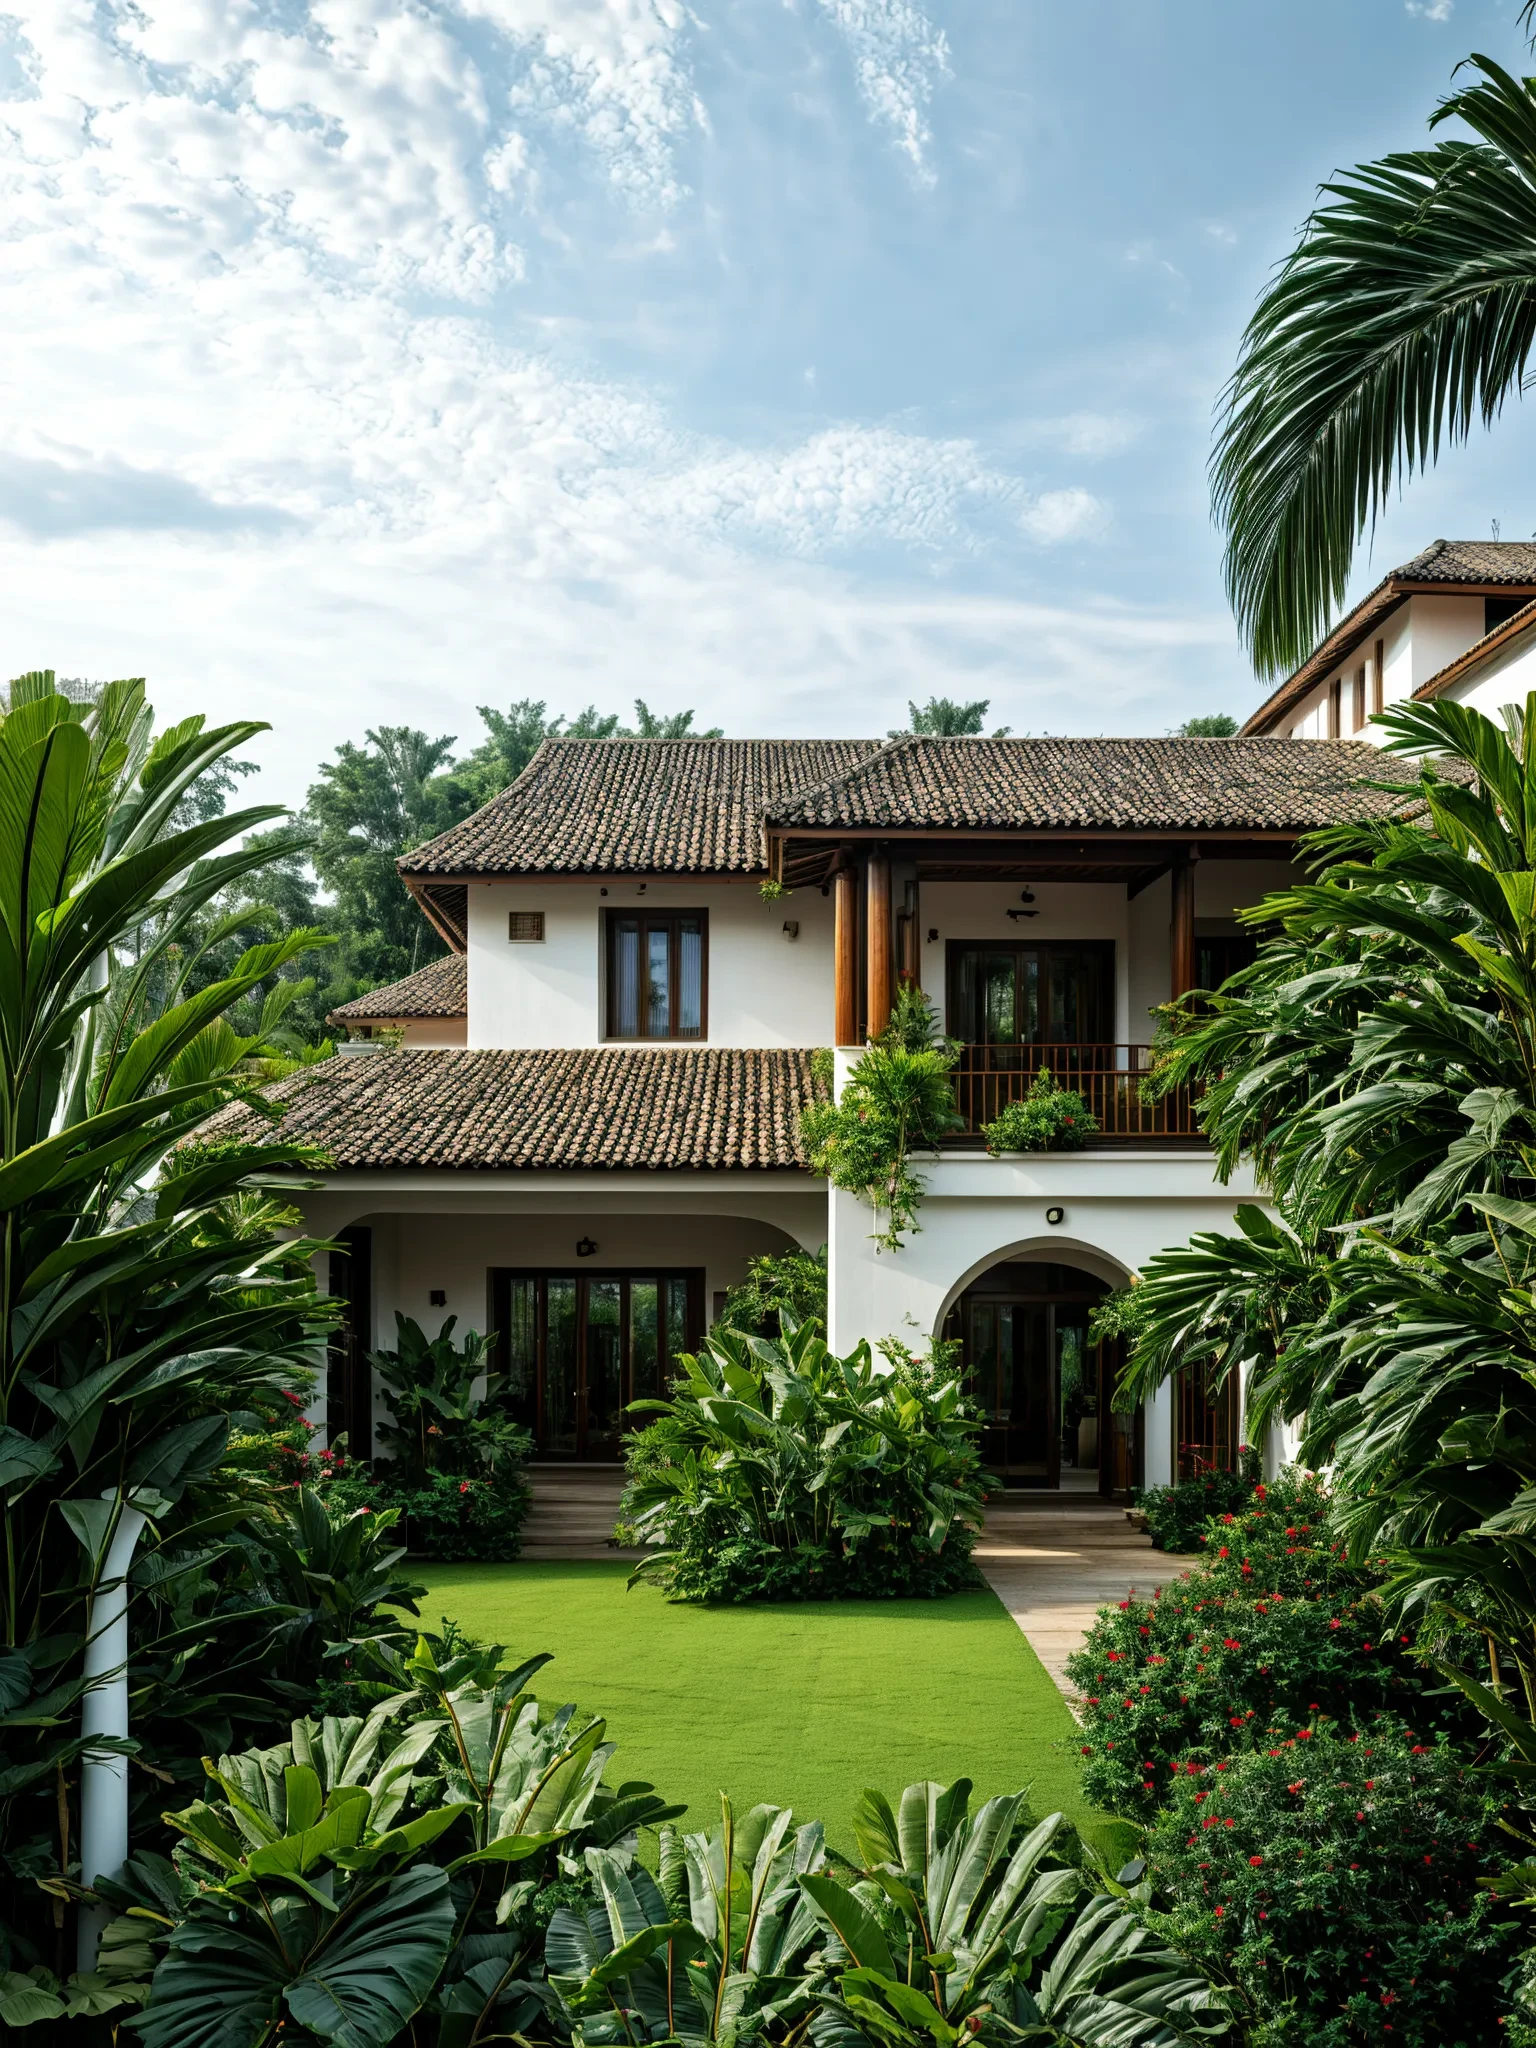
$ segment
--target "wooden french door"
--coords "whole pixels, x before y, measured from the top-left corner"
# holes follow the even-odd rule
[[[950,1034],[970,1046],[1004,1048],[1103,1046],[1114,1038],[1114,941],[1042,942],[949,942],[947,1023]]]
[[[541,1458],[604,1462],[620,1459],[623,1435],[647,1419],[624,1414],[630,1401],[667,1394],[675,1357],[700,1345],[704,1330],[704,1272],[697,1268],[612,1272],[493,1269],[490,1275],[490,1311],[498,1368],[506,1374],[507,1406],[533,1435]]]
[[[945,1336],[960,1339],[968,1390],[982,1412],[982,1462],[1007,1485],[1058,1490],[1064,1466],[1096,1473],[1099,1465],[1100,1351],[1088,1343],[1088,1323],[1094,1303],[1107,1290],[1089,1275],[1057,1265],[1015,1262],[992,1269],[963,1294],[946,1320]]]

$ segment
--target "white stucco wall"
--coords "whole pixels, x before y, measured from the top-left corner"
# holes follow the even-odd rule
[[[653,883],[611,882],[470,884],[468,903],[469,1044],[478,1047],[586,1048],[604,1043],[603,911],[649,907],[708,911],[708,1044],[739,1047],[814,1046],[831,1042],[833,997],[832,904],[817,888],[799,890],[778,902],[764,902],[755,883]],[[543,911],[546,937],[542,944],[510,943],[507,918],[511,910]],[[783,930],[786,920],[799,924],[798,937],[791,941]]]
[[[1476,672],[1449,686],[1443,694],[1448,700],[1467,704],[1496,720],[1503,706],[1514,704],[1523,705],[1528,694],[1536,688],[1536,630],[1502,649]]]
[[[1286,730],[1291,738],[1326,738],[1329,688],[1335,676],[1341,678],[1341,735],[1380,744],[1383,734],[1370,723],[1372,674],[1376,639],[1384,641],[1384,705],[1401,702],[1485,635],[1485,602],[1483,597],[1418,595],[1406,600],[1327,678],[1292,713]],[[1352,681],[1363,660],[1367,669],[1367,724],[1357,732],[1352,727]]]

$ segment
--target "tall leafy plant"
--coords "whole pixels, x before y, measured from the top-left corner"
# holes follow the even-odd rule
[[[890,1026],[856,1062],[837,1101],[813,1103],[802,1112],[801,1126],[814,1170],[838,1187],[860,1196],[886,1223],[872,1235],[878,1247],[893,1251],[902,1247],[902,1232],[914,1230],[925,1185],[909,1164],[913,1150],[936,1151],[945,1136],[965,1125],[958,1112],[951,1074],[958,1058],[958,1046],[938,1033],[934,1014],[921,990],[904,979],[899,988]]]
[[[635,1576],[657,1576],[676,1597],[698,1600],[942,1594],[972,1583],[970,1553],[983,1517],[977,1422],[956,1374],[920,1363],[877,1364],[865,1345],[843,1360],[833,1355],[811,1325],[797,1325],[781,1310],[782,1336],[772,1341],[718,1328],[698,1356],[684,1355],[672,1399],[633,1404],[663,1418],[629,1441],[629,1478],[621,1508],[621,1526],[631,1540],[655,1547]]]
[[[34,1885],[38,1877],[66,1886],[75,1860],[82,1652],[113,1537],[128,1505],[149,1517],[131,1590],[138,1610],[209,1555],[248,1504],[221,1496],[217,1475],[233,1411],[271,1408],[282,1390],[302,1385],[329,1316],[311,1281],[309,1245],[272,1225],[241,1234],[219,1224],[221,1204],[249,1189],[291,1184],[302,1155],[285,1142],[182,1148],[212,1109],[254,1086],[247,1066],[267,1048],[295,986],[273,977],[312,941],[305,931],[247,950],[228,973],[190,993],[176,985],[148,1022],[132,993],[180,947],[212,899],[272,856],[240,842],[277,813],[269,806],[178,825],[179,808],[196,782],[261,728],[248,722],[210,730],[196,717],[155,736],[142,682],[110,683],[92,705],[75,704],[42,672],[13,682],[0,719],[0,1473],[5,1529],[0,1575],[0,1739],[6,1754],[0,1817],[19,1916],[7,1933],[11,1960],[62,1962],[67,1916]]]

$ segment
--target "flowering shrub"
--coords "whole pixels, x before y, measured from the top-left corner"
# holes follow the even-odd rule
[[[1126,1815],[1145,1815],[1168,1796],[1172,1782],[1190,1760],[1207,1764],[1256,1746],[1274,1722],[1301,1725],[1319,1717],[1344,1722],[1392,1706],[1422,1729],[1460,1728],[1468,1718],[1459,1698],[1413,1659],[1413,1632],[1390,1625],[1374,1591],[1375,1573],[1349,1565],[1325,1532],[1326,1492],[1315,1478],[1288,1475],[1272,1488],[1255,1485],[1249,1510],[1212,1519],[1206,1530],[1207,1553],[1199,1566],[1149,1598],[1134,1597],[1101,1613],[1066,1670],[1086,1702],[1082,1724],[1083,1790],[1089,1801]]]
[[[1258,1458],[1249,1446],[1240,1447],[1240,1468],[1234,1471],[1211,1470],[1182,1481],[1177,1485],[1134,1490],[1132,1502],[1147,1515],[1147,1531],[1156,1549],[1187,1554],[1195,1550],[1210,1518],[1227,1513],[1238,1514],[1252,1505],[1252,1490],[1258,1479]]]
[[[1410,2048],[1468,2048],[1502,2039],[1500,1981],[1523,1945],[1522,1930],[1477,1881],[1499,1863],[1498,1796],[1449,1746],[1429,1741],[1394,1715],[1381,1715],[1351,1733],[1281,1722],[1266,1726],[1257,1747],[1209,1769],[1194,1759],[1182,1766],[1147,1844],[1154,1882],[1176,1900],[1165,1924],[1179,1946],[1208,1973],[1234,1983],[1250,2005],[1252,2048],[1343,2048],[1384,2040]]]
[[[1050,1068],[1040,1068],[1033,1077],[1027,1096],[1007,1103],[995,1120],[981,1127],[989,1152],[1081,1149],[1099,1126],[1081,1093],[1059,1087]]]
[[[401,1533],[411,1557],[443,1562],[511,1562],[520,1554],[521,1532],[532,1494],[521,1468],[471,1478],[431,1472],[415,1486],[396,1484],[389,1465],[382,1465],[371,1475],[355,1466],[324,1490],[333,1513],[363,1509],[370,1512],[398,1511]]]

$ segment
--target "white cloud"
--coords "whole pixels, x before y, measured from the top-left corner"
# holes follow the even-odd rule
[[[887,128],[920,177],[931,183],[933,175],[926,156],[931,138],[927,110],[938,84],[949,75],[949,46],[945,35],[914,0],[818,0],[819,5],[841,33],[850,51],[859,92],[873,120]]]
[[[539,191],[562,135],[620,198],[655,211],[679,202],[679,140],[699,120],[686,55],[692,19],[668,0],[321,0],[279,11],[262,0],[38,0],[0,78],[1,384],[26,398],[0,424],[0,545],[14,667],[151,675],[164,710],[230,706],[267,712],[285,728],[272,757],[291,796],[323,752],[376,717],[473,732],[472,705],[501,694],[689,701],[738,730],[762,727],[765,689],[778,727],[883,726],[873,702],[960,684],[971,668],[1013,676],[1026,638],[1044,673],[1076,674],[1086,645],[1025,606],[938,589],[944,566],[1092,538],[1107,516],[1088,491],[1069,485],[1040,494],[969,441],[851,420],[766,448],[691,433],[644,387],[573,369],[517,343],[510,311],[544,222]],[[884,54],[904,149],[921,161],[924,94],[943,59],[942,40],[914,9],[845,4],[845,33]],[[1084,417],[1059,445],[1085,458],[1113,431]]]
[[[1436,22],[1445,22],[1451,17],[1455,0],[1405,0],[1406,11],[1412,16]]]

